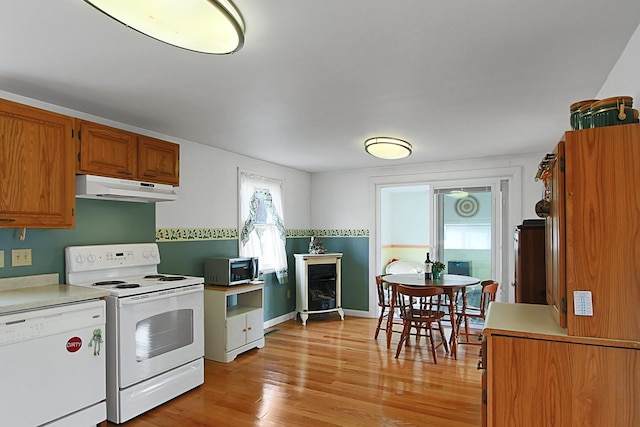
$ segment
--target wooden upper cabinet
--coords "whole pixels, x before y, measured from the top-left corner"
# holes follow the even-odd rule
[[[80,120],[79,131],[79,138],[78,173],[132,179],[137,179],[137,135],[133,133],[103,125]]]
[[[85,121],[79,121],[79,133],[77,173],[113,177],[179,186],[179,157],[180,145],[99,124]]]
[[[145,136],[138,136],[138,176],[143,180],[179,186],[179,161],[180,145],[161,140]]]
[[[0,101],[0,227],[17,228],[73,228],[75,224],[75,165],[74,118],[50,112],[5,100]]]

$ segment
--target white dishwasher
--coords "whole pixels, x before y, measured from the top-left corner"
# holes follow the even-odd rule
[[[92,300],[5,314],[0,317],[0,424],[15,427],[54,426],[94,426],[106,418],[106,388],[104,336],[105,326],[105,302],[101,300]]]

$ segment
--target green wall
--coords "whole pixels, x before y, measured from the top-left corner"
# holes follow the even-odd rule
[[[27,229],[25,241],[18,240],[19,230],[0,228],[0,250],[4,251],[4,268],[0,268],[0,278],[52,273],[59,273],[61,283],[65,282],[65,267],[64,250],[66,246],[128,243],[156,242],[155,204],[83,199],[76,199],[76,227],[72,229]],[[330,252],[343,252],[342,267],[342,306],[346,309],[367,311],[369,293],[368,270],[368,253],[369,237],[352,237],[348,234],[337,237],[322,237],[325,247]],[[162,241],[158,242],[161,260],[158,270],[162,273],[203,276],[203,258],[214,256],[237,256],[237,240],[212,240]],[[265,275],[265,321],[293,312],[295,308],[295,263],[293,253],[308,253],[309,236],[287,238],[287,250],[289,266],[288,283],[279,284],[273,274]],[[11,267],[11,249],[32,249],[32,266],[22,267]],[[287,299],[287,291],[291,291],[291,297]]]
[[[76,199],[76,227],[72,229],[27,229],[25,241],[18,240],[19,230],[0,228],[0,250],[4,250],[4,268],[0,268],[0,277],[9,277],[51,273],[58,273],[63,284],[65,279],[65,271],[64,250],[66,246],[123,243],[155,242],[155,204],[85,199]],[[32,249],[32,266],[11,267],[11,249]]]
[[[368,311],[368,237],[331,237],[323,238],[324,246],[330,252],[343,252],[342,275],[343,308]],[[238,240],[232,240],[171,241],[158,243],[162,261],[159,267],[160,273],[168,273],[203,276],[203,260],[208,257],[219,256],[238,256]],[[295,311],[296,281],[294,253],[308,253],[308,237],[287,238],[286,247],[289,269],[287,283],[279,284],[273,273],[264,276],[265,283],[264,294],[265,320],[270,320]],[[287,291],[291,291],[291,297],[287,299]]]

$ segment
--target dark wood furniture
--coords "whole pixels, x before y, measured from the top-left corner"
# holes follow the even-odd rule
[[[515,264],[515,303],[547,304],[546,291],[545,240],[545,219],[531,219],[523,221],[521,225],[517,226],[514,234]]]
[[[380,331],[386,331],[387,325],[387,319],[391,305],[390,302],[392,295],[392,289],[382,279],[383,275],[379,275],[375,277],[377,294],[378,296],[378,305],[380,312],[376,328],[374,335],[374,339],[377,339]],[[397,323],[402,324],[402,322],[393,320],[393,323]],[[401,330],[399,331],[391,331],[394,332],[402,332]],[[396,302],[396,308],[398,305],[396,300]]]
[[[421,287],[398,285],[396,288],[400,311],[400,316],[403,322],[403,330],[396,351],[395,358],[398,358],[403,346],[409,346],[409,338],[411,328],[416,328],[418,338],[423,328],[425,333],[425,338],[428,338],[434,364],[437,364],[437,356],[436,349],[443,346],[447,354],[449,352],[447,340],[445,337],[442,322],[445,313],[441,310],[442,304],[442,299],[444,292],[442,288],[432,286],[426,287]],[[433,334],[437,330],[439,334],[439,341],[437,344]],[[418,345],[418,339],[415,344]]]
[[[387,348],[391,348],[391,343],[393,315],[395,306],[396,290],[397,285],[420,286],[432,286],[442,288],[445,294],[448,298],[448,313],[455,313],[455,296],[458,291],[463,291],[468,287],[480,283],[480,280],[474,277],[448,274],[441,275],[441,279],[425,279],[423,273],[417,273],[413,274],[394,274],[383,276],[383,281],[389,284],[392,289],[392,294],[390,311],[390,315],[388,316],[386,333],[387,337]],[[454,359],[457,359],[458,338],[456,332],[456,315],[449,316],[452,328],[450,341],[451,353]],[[466,298],[463,298],[463,310],[466,302]]]
[[[485,280],[481,282],[481,295],[479,307],[473,307],[468,305],[464,300],[467,296],[462,292],[463,303],[461,308],[456,310],[456,335],[459,336],[460,327],[464,321],[465,333],[465,344],[469,344],[472,343],[469,338],[469,319],[485,319],[489,303],[495,301],[499,284],[499,283],[493,280]],[[478,341],[473,344],[480,344]]]

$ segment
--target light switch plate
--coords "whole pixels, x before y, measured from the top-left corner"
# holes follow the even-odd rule
[[[5,264],[4,257],[4,250],[0,250],[0,268],[4,268]]]
[[[32,265],[31,249],[15,249],[11,251],[12,253],[12,267],[21,266],[28,266]]]
[[[574,314],[577,316],[593,316],[593,310],[592,295],[591,291],[573,291],[574,301]]]

